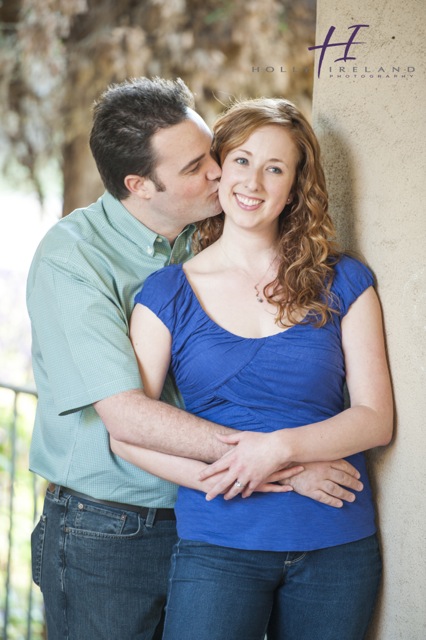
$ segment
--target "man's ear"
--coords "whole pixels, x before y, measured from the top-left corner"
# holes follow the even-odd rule
[[[143,199],[151,199],[152,195],[155,190],[155,185],[149,178],[131,174],[124,177],[124,184],[130,193],[130,194],[135,195]]]

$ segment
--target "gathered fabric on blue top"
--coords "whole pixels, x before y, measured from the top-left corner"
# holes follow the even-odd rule
[[[149,276],[134,301],[151,308],[172,334],[171,369],[185,403],[186,410],[205,419],[237,429],[264,432],[316,423],[340,413],[344,408],[345,369],[341,341],[341,321],[351,305],[363,291],[373,284],[373,277],[369,269],[356,259],[344,255],[334,268],[335,274],[331,290],[339,310],[323,327],[317,328],[311,324],[298,324],[266,338],[245,338],[234,334],[216,324],[204,311],[188,281],[181,265],[171,265]],[[341,509],[332,508],[295,493],[269,494],[256,493],[246,500],[239,497],[227,502],[220,496],[209,503],[202,492],[180,487],[176,507],[179,536],[240,549],[304,551],[342,544],[371,535],[375,530],[374,511],[363,453],[347,458],[360,472],[364,488],[353,503],[345,503]]]

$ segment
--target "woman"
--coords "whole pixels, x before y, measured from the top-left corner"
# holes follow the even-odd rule
[[[263,99],[236,103],[215,123],[214,149],[223,167],[219,195],[224,213],[199,225],[198,244],[202,251],[184,265],[173,265],[150,276],[137,298],[131,330],[146,393],[158,399],[170,363],[188,411],[241,431],[225,440],[236,447],[210,468],[201,463],[111,443],[115,451],[129,460],[181,485],[176,510],[180,540],[173,555],[164,640],[261,640],[267,630],[269,640],[347,640],[363,638],[371,616],[381,575],[381,562],[375,535],[374,510],[362,451],[389,442],[392,428],[392,402],[379,305],[370,271],[361,262],[340,253],[332,241],[333,227],[327,212],[327,197],[318,144],[309,124],[292,103],[279,99]],[[257,488],[267,491],[275,472],[291,464],[348,457],[361,473],[364,489],[354,502],[336,510],[292,492],[253,492]],[[351,397],[351,408],[344,410],[343,386],[346,381]]]

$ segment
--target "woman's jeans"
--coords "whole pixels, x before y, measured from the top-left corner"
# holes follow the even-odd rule
[[[64,494],[47,492],[42,516],[32,535],[33,578],[43,592],[49,640],[160,640],[172,549],[177,539],[174,521],[155,521],[156,509],[150,509],[145,520],[137,512],[120,510]]]
[[[162,640],[263,640],[266,632],[268,640],[360,640],[364,637],[373,611],[381,576],[381,560],[376,535],[359,541],[312,552],[272,552],[239,550],[181,539],[176,546],[172,560],[164,636]]]

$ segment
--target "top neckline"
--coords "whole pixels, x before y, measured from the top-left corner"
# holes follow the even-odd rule
[[[242,336],[228,330],[213,320],[205,310],[194,291],[190,283],[186,273],[183,267],[183,263],[180,264],[172,265],[171,266],[178,268],[181,272],[185,284],[200,311],[212,326],[226,334],[240,340],[255,341],[264,341],[279,337],[297,327],[302,326],[299,324],[293,325],[277,333],[260,337],[252,337]]]

